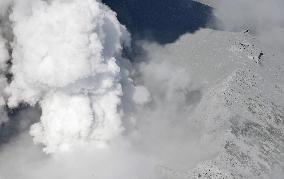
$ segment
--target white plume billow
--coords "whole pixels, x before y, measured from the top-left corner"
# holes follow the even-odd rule
[[[116,13],[104,4],[113,1],[89,0],[0,0],[0,179],[56,179],[60,178],[77,179],[134,179],[229,178],[269,178],[278,179],[283,177],[284,156],[280,154],[284,148],[284,70],[283,13],[280,8],[284,5],[281,0],[264,1],[248,0],[217,0],[213,2],[206,0],[195,0],[213,7],[215,16],[219,18],[223,30],[213,29],[201,29],[192,34],[185,34],[173,43],[160,45],[154,42],[131,40],[128,31],[118,20]],[[120,6],[128,5],[127,1],[118,1]],[[156,7],[156,2],[164,2],[156,0],[153,7],[158,10],[166,6]],[[131,44],[135,44],[133,51],[129,48]],[[151,0],[145,4],[151,8]],[[128,11],[136,11],[135,7],[131,7]],[[180,4],[186,1],[175,1]],[[134,20],[130,17],[126,20]]]
[[[48,2],[40,0],[17,1],[10,18],[13,23],[14,40],[13,47],[13,65],[11,70],[14,75],[14,79],[7,90],[10,95],[8,103],[10,107],[17,106],[21,101],[33,105],[39,102],[43,112],[40,122],[32,126],[31,133],[36,143],[41,143],[46,146],[45,151],[49,153],[68,149],[75,143],[80,143],[90,141],[95,141],[101,145],[115,137],[122,131],[120,119],[121,115],[118,109],[122,92],[120,81],[120,68],[117,63],[123,43],[127,43],[130,37],[124,26],[119,24],[115,13],[99,2],[92,0],[81,1],[77,0],[65,1],[61,0]]]

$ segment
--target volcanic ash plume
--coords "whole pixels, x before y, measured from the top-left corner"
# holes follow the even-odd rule
[[[10,18],[13,24],[13,32],[14,36],[12,64],[11,71],[14,75],[10,86],[5,90],[9,93],[8,106],[15,107],[22,103],[27,103],[31,105],[40,104],[42,111],[41,121],[31,127],[30,133],[34,138],[34,143],[45,145],[44,152],[51,153],[68,150],[77,145],[91,142],[103,148],[108,142],[119,135],[122,130],[121,121],[122,112],[118,108],[121,102],[122,90],[120,83],[120,67],[117,62],[123,44],[129,43],[129,35],[125,28],[117,21],[115,13],[98,1],[90,0],[56,0],[52,1],[34,0],[16,0]]]

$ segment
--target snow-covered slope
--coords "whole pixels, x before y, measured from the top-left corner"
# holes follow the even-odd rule
[[[217,31],[204,29],[193,35],[185,35],[176,43],[159,49],[155,52],[150,53],[154,59],[156,54],[164,54],[182,66],[188,68],[195,85],[199,86],[203,86],[203,95],[200,101],[196,106],[190,117],[203,125],[202,134],[202,140],[206,143],[214,143],[220,147],[218,153],[210,159],[199,163],[194,167],[186,171],[180,171],[176,169],[167,168],[166,166],[160,167],[161,173],[170,178],[209,178],[213,179],[230,178],[280,178],[284,165],[284,87],[283,78],[284,72],[283,67],[283,54],[281,50],[271,49],[258,41],[256,37],[250,35],[247,31],[238,33]],[[192,54],[187,57],[186,54]]]

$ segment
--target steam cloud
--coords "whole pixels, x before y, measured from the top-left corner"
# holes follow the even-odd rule
[[[125,103],[142,105],[150,100],[150,95],[146,88],[142,86],[135,87],[128,75],[129,62],[121,57],[122,46],[130,46],[130,35],[124,26],[119,23],[114,12],[97,0],[54,0],[50,1],[38,0],[15,0],[13,1],[1,1],[1,7],[5,13],[1,16],[3,35],[0,40],[0,79],[1,89],[0,93],[1,123],[9,121],[5,108],[17,108],[23,104],[33,106],[39,105],[41,110],[41,116],[39,121],[31,126],[29,133],[33,138],[33,143],[38,144],[43,147],[44,153],[53,154],[49,157],[41,153],[31,142],[25,130],[15,144],[8,145],[3,148],[0,177],[9,178],[56,178],[60,177],[75,178],[91,178],[95,177],[104,178],[122,178],[126,176],[134,176],[138,173],[145,177],[154,172],[147,171],[153,168],[146,158],[131,149],[126,142],[119,142],[123,132],[122,119],[124,115]],[[74,168],[76,164],[68,164],[70,158],[76,158],[80,169],[73,172],[66,174],[70,167]],[[23,110],[22,120],[32,121],[37,116],[38,110],[30,115]],[[18,163],[14,173],[10,174],[12,167],[6,160],[17,157]],[[7,150],[20,151],[27,150],[27,158],[21,155],[11,156]],[[123,95],[126,88],[133,93],[133,100],[131,95]],[[13,49],[11,59],[8,52],[9,48]],[[18,168],[21,165],[25,167],[25,172]],[[7,32],[7,25],[11,28],[13,32]],[[61,166],[61,170],[57,171],[54,166]],[[40,168],[36,167],[37,161],[41,163]],[[138,165],[145,165],[142,170]],[[52,175],[48,171],[57,172]],[[33,157],[34,161],[28,162]]]
[[[35,142],[44,144],[46,153],[66,150],[77,142],[89,141],[94,140],[101,145],[119,134],[122,129],[118,107],[122,93],[119,78],[120,67],[116,63],[116,57],[122,48],[122,43],[129,41],[127,32],[124,27],[119,24],[114,13],[98,2],[90,0],[82,2],[77,0],[71,1],[56,1],[48,2],[36,0],[32,1],[16,1],[13,11],[9,17],[13,23],[14,40],[13,49],[13,65],[10,71],[15,75],[7,91],[9,92],[8,106],[14,107],[23,102],[33,105],[39,102],[42,110],[41,122],[33,125],[30,132]]]
[[[180,61],[176,59],[193,57],[184,47],[188,41],[201,39],[198,35],[190,35],[190,38],[183,37],[175,43],[163,46],[142,41],[142,47],[147,53],[147,59],[131,64],[128,59],[122,57],[122,48],[130,46],[131,37],[126,28],[119,23],[114,12],[98,0],[0,0],[0,28],[1,32],[0,41],[0,125],[8,122],[7,108],[16,109],[25,104],[31,108],[39,106],[40,110],[22,112],[21,120],[32,121],[40,115],[39,119],[29,127],[28,131],[23,130],[20,135],[9,143],[0,146],[0,179],[16,179],[85,178],[115,179],[130,178],[163,178],[156,172],[164,165],[186,171],[199,163],[212,157],[220,150],[214,141],[209,141],[204,134],[206,130],[204,124],[198,121],[198,117],[192,116],[192,112],[200,101],[204,92],[202,87],[215,82],[201,80],[191,66],[190,61]],[[214,2],[216,16],[222,21],[221,27],[227,30],[254,29],[266,43],[270,43],[267,29],[274,29],[274,40],[283,36],[282,29],[284,22],[281,11],[283,7],[282,0],[265,1],[249,0]],[[263,29],[267,24],[271,28]],[[239,13],[244,8],[249,10]],[[284,40],[278,40],[280,45]],[[197,68],[203,70],[206,66]]]

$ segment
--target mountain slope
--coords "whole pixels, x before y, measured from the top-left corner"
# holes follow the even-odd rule
[[[203,125],[202,134],[202,139],[204,143],[213,143],[220,148],[217,155],[210,159],[199,163],[193,168],[187,171],[181,171],[163,166],[160,169],[164,175],[170,178],[210,178],[214,179],[225,178],[273,178],[272,174],[276,174],[275,178],[280,178],[280,174],[284,168],[284,137],[283,133],[284,123],[284,107],[283,64],[282,60],[283,54],[281,50],[278,51],[268,47],[258,41],[256,36],[250,35],[247,31],[238,33],[217,31],[204,29],[193,35],[186,35],[173,45],[160,48],[157,52],[150,53],[153,58],[160,54],[180,54],[180,58],[175,59],[176,63],[191,69],[193,82],[196,86],[203,86],[203,95],[200,101],[196,106],[190,117]]]

